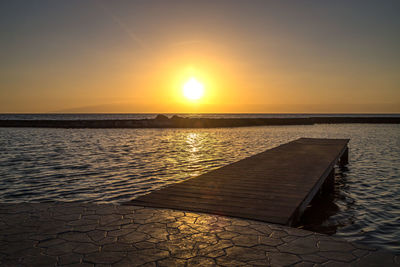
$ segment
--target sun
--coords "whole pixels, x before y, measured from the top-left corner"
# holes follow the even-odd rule
[[[204,88],[203,84],[202,84],[194,78],[190,78],[183,86],[183,94],[187,99],[192,100],[197,100],[203,97],[204,93]]]

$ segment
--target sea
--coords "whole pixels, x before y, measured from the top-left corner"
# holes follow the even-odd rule
[[[349,164],[344,167],[336,167],[336,179],[334,193],[328,197],[315,199],[305,213],[298,227],[329,234],[400,254],[400,124],[316,124],[293,126],[266,126],[231,128],[193,129],[69,129],[47,128],[0,128],[0,202],[12,203],[27,202],[78,201],[98,203],[122,203],[174,183],[193,177],[301,137],[330,138],[349,138]],[[154,118],[157,114],[0,114],[0,119],[53,120],[76,120],[97,119],[101,120]],[[357,116],[400,117],[400,114],[177,114],[184,117],[225,118],[269,118],[323,116]]]

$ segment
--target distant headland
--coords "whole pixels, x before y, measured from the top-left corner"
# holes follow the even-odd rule
[[[396,124],[400,124],[400,117],[323,117],[313,116],[302,118],[187,118],[176,115],[169,117],[161,114],[152,119],[128,119],[106,120],[0,120],[0,127],[31,127],[54,128],[207,128],[230,127],[264,126],[269,125],[302,125],[325,124],[363,123]]]

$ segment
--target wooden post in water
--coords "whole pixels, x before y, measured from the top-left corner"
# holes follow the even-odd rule
[[[334,191],[335,179],[335,170],[333,167],[332,169],[326,178],[323,185],[322,185],[320,193],[325,194],[329,194],[333,192]],[[348,163],[348,154],[349,152],[348,147],[347,145],[343,153],[340,157],[338,163],[341,166],[347,165]]]
[[[321,189],[323,195],[324,194],[329,194],[333,192],[334,191],[335,177],[335,170],[333,167],[332,169],[326,178],[324,183]]]
[[[339,161],[339,164],[343,166],[348,164],[348,156],[349,150],[347,146]]]

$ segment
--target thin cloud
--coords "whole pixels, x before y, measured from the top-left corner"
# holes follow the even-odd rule
[[[101,1],[97,1],[96,3],[98,3],[99,7],[119,26],[127,35],[143,49],[147,49],[148,47],[142,39],[138,37],[138,35],[131,30],[126,23],[117,16]]]
[[[173,47],[178,46],[188,46],[201,43],[203,42],[199,40],[187,40],[189,41],[176,42],[169,45]]]

